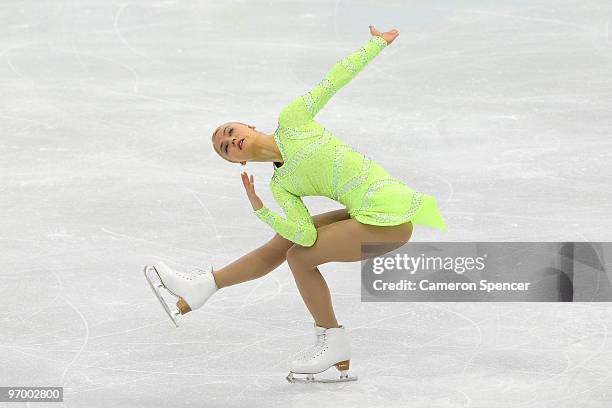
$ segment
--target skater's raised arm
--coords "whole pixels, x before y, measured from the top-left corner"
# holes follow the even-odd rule
[[[270,225],[274,230],[282,236],[290,241],[306,247],[312,246],[316,240],[317,236],[317,231],[310,214],[308,210],[305,206],[301,198],[290,193],[277,183],[274,177],[270,183],[270,188],[275,199],[287,216],[286,220],[264,206],[254,211],[258,218]]]
[[[389,44],[396,38],[399,33],[396,29],[382,34],[370,25],[371,38],[359,49],[336,63],[327,73],[323,79],[308,92],[296,98],[283,108],[278,119],[280,125],[289,127],[296,126],[309,122],[323,108],[333,95],[353,78],[376,56]]]

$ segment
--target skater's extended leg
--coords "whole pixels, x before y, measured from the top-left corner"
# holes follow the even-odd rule
[[[409,240],[412,234],[413,227],[411,222],[393,226],[379,226],[363,224],[350,218],[345,220],[326,225],[316,229],[318,233],[316,243],[311,248],[295,244],[287,251],[287,261],[293,273],[296,283],[301,295],[317,326],[328,328],[337,328],[338,324],[334,313],[329,289],[317,266],[330,262],[352,262],[381,255],[399,247]],[[360,244],[368,242],[389,243],[380,253],[363,257]]]
[[[285,261],[287,252],[294,244],[277,233],[272,239],[260,247],[246,254],[224,267],[214,271],[213,274],[218,288],[226,287],[261,277],[265,275],[273,270]],[[318,228],[340,221],[349,219],[348,211],[345,208],[316,215],[312,217],[314,225]]]

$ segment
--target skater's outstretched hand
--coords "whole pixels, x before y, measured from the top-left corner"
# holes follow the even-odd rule
[[[373,25],[369,25],[370,31],[373,36],[379,36],[381,37],[387,41],[387,45],[389,45],[396,39],[399,34],[399,32],[397,29],[393,29],[387,32],[382,33],[382,35]]]
[[[244,170],[241,174],[241,177],[249,200],[254,210],[257,210],[263,207],[263,203],[261,199],[256,195],[254,188],[254,180],[253,175],[249,176]]]

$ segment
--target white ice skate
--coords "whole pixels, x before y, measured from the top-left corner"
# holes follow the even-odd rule
[[[348,337],[343,326],[336,328],[326,328],[315,326],[317,339],[315,345],[301,354],[302,355],[292,362],[290,372],[286,379],[291,383],[299,382],[303,383],[322,382],[340,382],[353,381],[357,380],[357,376],[349,376],[348,372],[350,360],[350,346]],[[340,377],[335,379],[315,378],[314,374],[319,374],[333,366],[335,366],[340,372]],[[306,374],[306,378],[300,377],[295,377],[294,374]]]
[[[214,279],[212,266],[208,266],[208,270],[204,271],[196,269],[190,273],[186,273],[174,270],[162,262],[151,265],[146,265],[144,269],[144,274],[155,295],[174,324],[178,328],[178,321],[177,317],[199,308],[218,290]],[[169,306],[162,296],[160,291],[162,288],[178,299],[176,303],[176,308]]]

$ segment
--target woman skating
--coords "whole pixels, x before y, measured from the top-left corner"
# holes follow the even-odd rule
[[[309,374],[308,379],[334,365],[341,371],[341,380],[347,380],[350,357],[350,347],[345,328],[338,324],[327,284],[317,267],[328,262],[354,262],[362,259],[361,244],[369,242],[388,243],[381,255],[401,246],[411,238],[414,223],[446,230],[446,226],[438,211],[435,198],[414,190],[399,180],[390,176],[384,168],[327,131],[314,118],[336,92],[346,84],[400,34],[395,29],[382,34],[370,25],[371,38],[359,49],[337,63],[312,90],[296,98],[283,108],[278,117],[278,126],[274,134],[268,135],[255,130],[255,126],[232,122],[219,126],[212,135],[213,148],[224,160],[245,165],[248,161],[273,163],[273,175],[269,183],[273,196],[285,213],[285,219],[267,208],[255,192],[253,176],[242,172],[242,180],[255,215],[278,232],[270,241],[223,268],[214,271],[211,265],[205,273],[189,274],[174,270],[161,262],[145,269],[145,274],[159,298],[159,288],[163,287],[179,298],[174,312],[160,299],[172,319],[176,322],[176,316],[201,307],[218,289],[264,276],[286,260],[291,269],[300,293],[314,320],[317,342],[291,364],[289,380],[295,380],[292,373]],[[345,208],[312,217],[302,201],[302,196],[325,196],[340,202]]]

